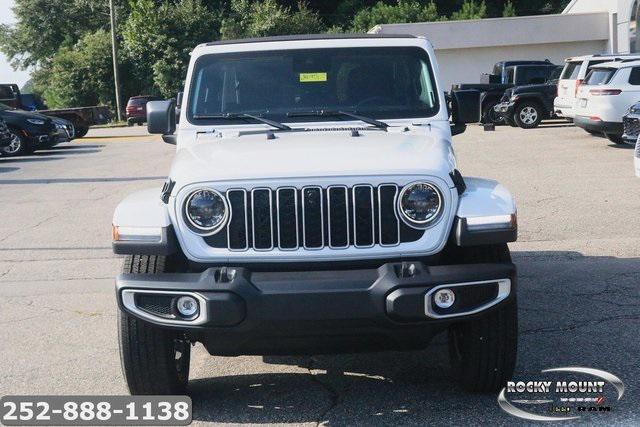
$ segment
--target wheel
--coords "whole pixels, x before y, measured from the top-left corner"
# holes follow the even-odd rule
[[[32,147],[27,138],[21,135],[19,131],[10,128],[11,137],[11,141],[9,145],[2,148],[2,154],[9,157],[19,156],[32,153]]]
[[[621,135],[611,134],[605,134],[608,140],[616,144],[621,145],[632,145],[625,142]]]
[[[477,319],[452,325],[449,329],[449,354],[453,370],[464,389],[471,392],[495,392],[505,386],[506,382],[512,377],[515,366],[517,353],[517,301],[514,295],[499,308]],[[506,262],[511,262],[509,250],[506,244],[463,248],[457,260],[468,264]]]
[[[75,138],[81,138],[85,136],[88,132],[89,131],[89,127],[85,125],[77,125],[79,126],[75,127]]]
[[[529,129],[536,128],[541,122],[543,113],[541,108],[538,103],[528,102],[523,102],[517,106],[515,112],[514,116],[514,120],[518,126],[524,129]]]
[[[119,345],[122,370],[131,394],[136,395],[166,395],[185,394],[188,382],[190,355],[190,344],[174,331],[156,327],[149,323],[140,320],[120,311],[118,319]],[[154,274],[166,272],[166,257],[157,256],[134,255],[125,257],[123,273],[145,273]]]
[[[133,120],[132,119],[128,119],[127,121],[127,125],[128,127],[132,127],[134,124]]]
[[[498,124],[503,124],[504,120],[500,116],[494,109],[498,102],[490,102],[483,106],[482,121],[483,124],[489,123]]]

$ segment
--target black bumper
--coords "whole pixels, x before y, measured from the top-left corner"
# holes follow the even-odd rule
[[[622,135],[624,130],[622,122],[608,122],[600,120],[594,119],[584,116],[576,116],[574,119],[574,123],[576,126],[591,132],[598,132],[613,135]]]
[[[131,315],[162,327],[183,330],[191,339],[203,342],[211,354],[226,355],[257,354],[305,354],[351,352],[371,350],[424,348],[433,336],[455,322],[481,316],[515,297],[516,273],[514,264],[489,264],[429,266],[417,263],[388,263],[377,269],[293,272],[253,272],[244,268],[211,268],[202,273],[164,274],[153,275],[125,274],[119,276],[116,283],[119,307]],[[200,299],[201,313],[196,322],[176,321],[175,300],[182,293],[191,293]],[[449,308],[441,309],[434,304],[433,294],[445,284],[456,293],[455,303]],[[166,291],[164,303],[157,299]]]

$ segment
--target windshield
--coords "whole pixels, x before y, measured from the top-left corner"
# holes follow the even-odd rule
[[[241,124],[247,122],[239,118],[235,120],[222,120],[220,116],[244,113],[268,118],[281,122],[305,122],[317,120],[327,120],[326,116],[296,116],[292,113],[326,110],[347,111],[378,119],[428,117],[435,115],[439,109],[437,90],[427,52],[416,47],[346,48],[290,50],[205,55],[198,59],[194,68],[187,109],[187,119],[194,124]]]
[[[580,70],[582,63],[582,61],[578,62],[567,62],[560,78],[570,80],[577,80]]]
[[[615,69],[603,68],[596,68],[591,70],[588,74],[585,79],[585,85],[606,85],[612,78],[616,71]]]

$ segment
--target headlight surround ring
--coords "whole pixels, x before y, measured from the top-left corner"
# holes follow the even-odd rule
[[[184,203],[183,210],[183,214],[189,228],[198,235],[205,236],[210,236],[216,234],[226,226],[230,215],[229,208],[226,198],[219,192],[210,188],[198,188],[200,189],[193,190],[187,197]],[[213,199],[220,203],[219,207],[220,207],[224,210],[220,219],[209,226],[203,225],[193,218],[190,212],[190,205],[195,197],[203,193],[209,193]]]
[[[417,181],[405,185],[398,196],[396,208],[403,222],[410,227],[417,229],[426,229],[433,225],[441,216],[443,209],[444,200],[440,191],[436,185],[425,181]],[[436,202],[438,206],[428,208],[431,212],[426,215],[425,218],[419,218],[414,214],[407,213],[408,208],[404,205],[410,201],[406,199],[410,191],[416,191],[420,186],[423,191],[427,191],[431,193],[431,203]]]

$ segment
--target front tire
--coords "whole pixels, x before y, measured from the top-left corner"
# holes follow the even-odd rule
[[[514,294],[509,300],[498,308],[480,318],[461,323],[455,324],[449,328],[449,351],[452,368],[463,388],[468,391],[485,393],[499,391],[512,376],[515,367],[517,352],[517,333],[518,329],[517,314],[517,302]],[[509,250],[506,244],[462,248],[459,261],[467,264],[482,263],[498,263],[511,261]]]
[[[118,335],[122,370],[129,389],[132,395],[172,395],[185,394],[188,382],[190,357],[190,344],[174,331],[156,327],[149,323],[138,319],[120,310],[118,321]],[[134,255],[125,257],[123,273],[143,273],[154,274],[166,272],[166,257],[157,256]]]
[[[3,155],[9,157],[21,156],[23,155],[30,154],[32,151],[31,146],[28,140],[25,136],[21,135],[20,132],[14,129],[10,129],[11,141],[9,145],[2,148],[1,150]]]
[[[539,104],[532,102],[523,102],[516,107],[514,115],[514,120],[516,124],[520,127],[524,129],[532,129],[538,127],[542,119],[543,115],[543,111]]]
[[[498,102],[488,102],[483,108],[483,112],[482,123],[487,124],[492,123],[497,125],[505,123],[500,116],[494,109],[495,106],[498,105]]]

